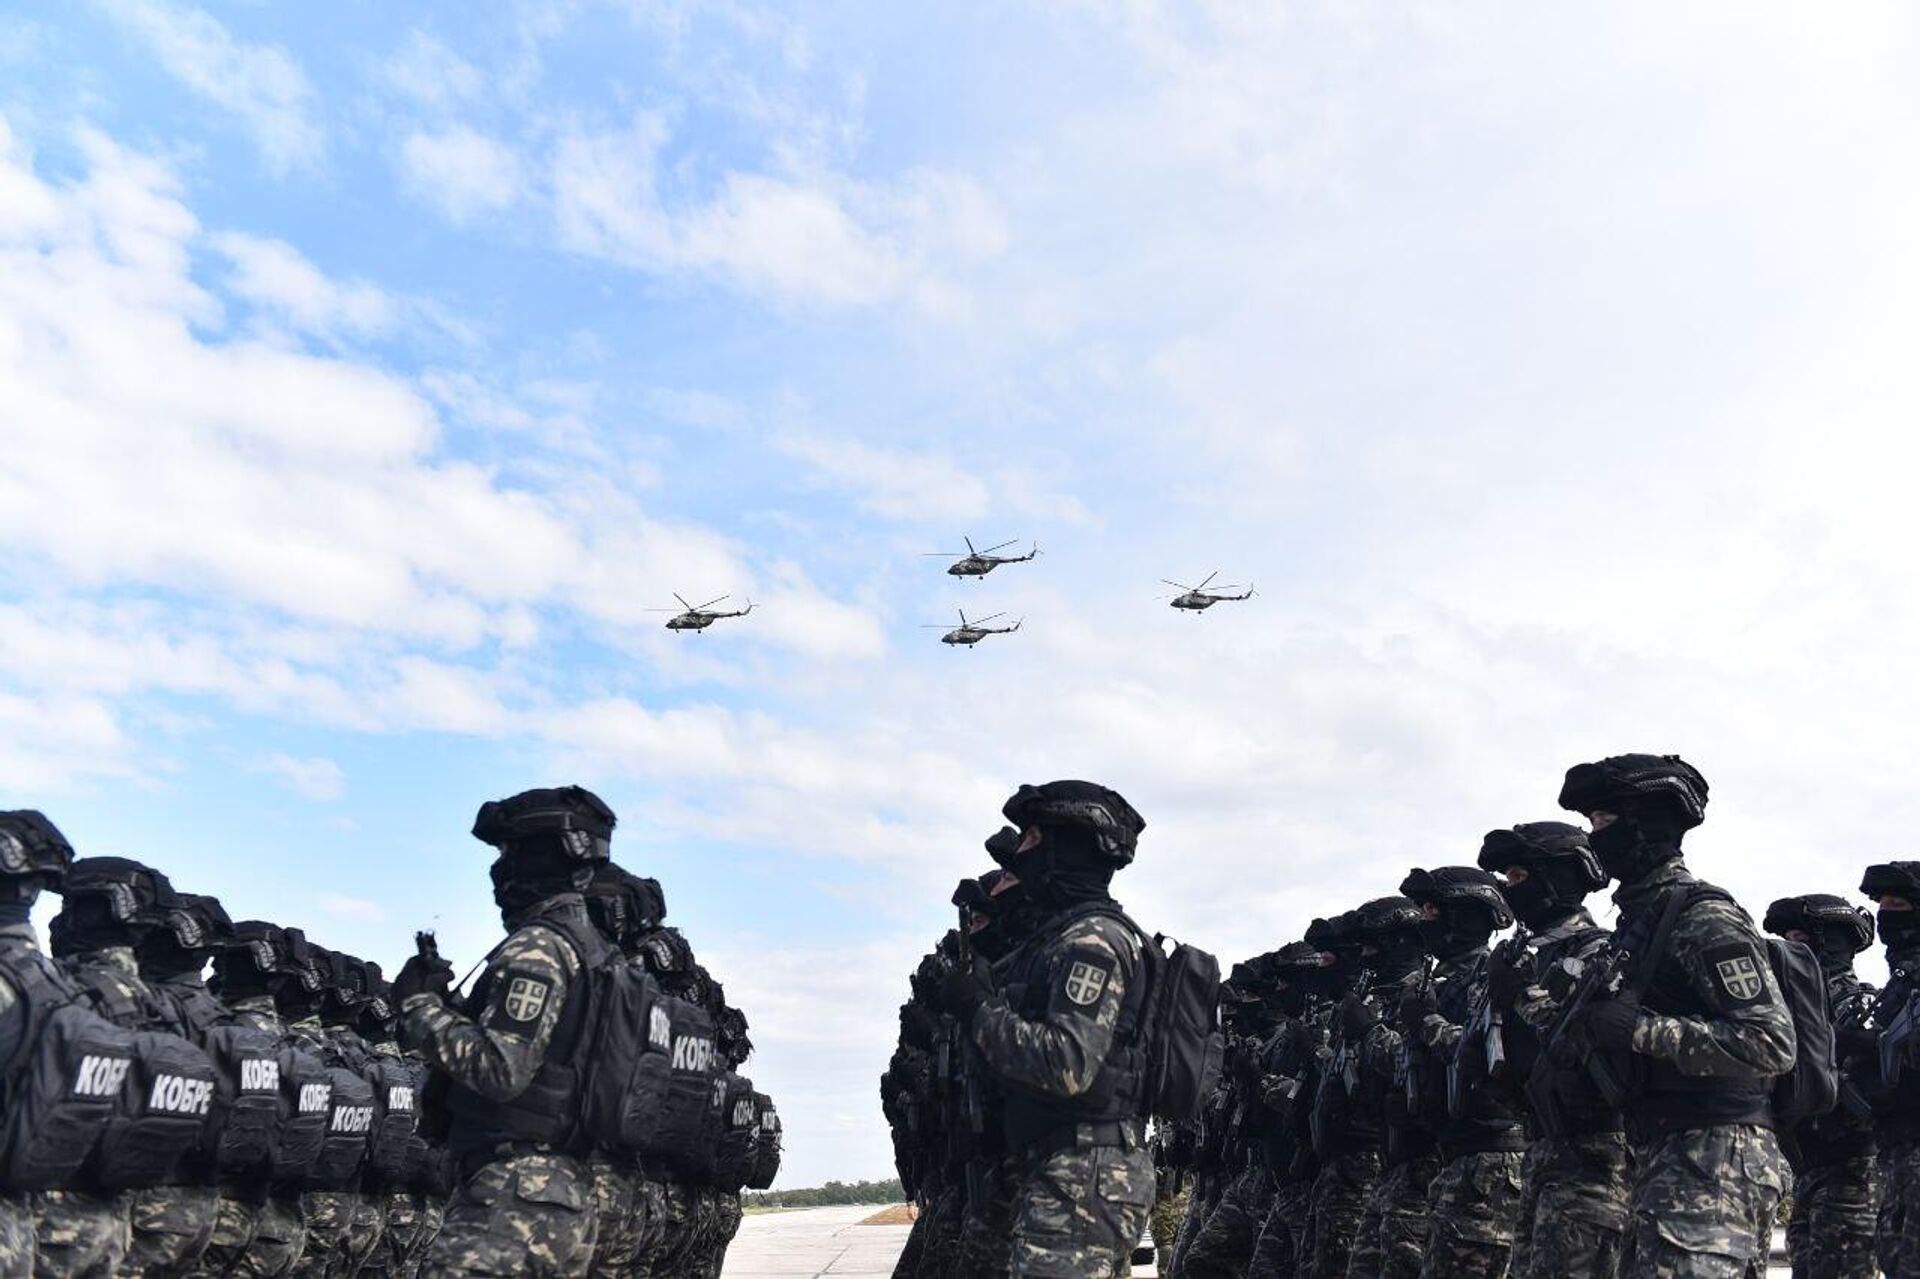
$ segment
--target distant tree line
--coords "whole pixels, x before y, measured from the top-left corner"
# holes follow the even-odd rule
[[[742,1197],[745,1206],[760,1208],[789,1208],[860,1204],[890,1205],[905,1202],[904,1188],[898,1177],[884,1180],[849,1182],[833,1180],[820,1187],[744,1193]]]

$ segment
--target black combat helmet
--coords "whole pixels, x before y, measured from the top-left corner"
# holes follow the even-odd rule
[[[57,886],[65,877],[75,858],[73,847],[53,823],[37,810],[0,811],[0,878],[35,876],[48,886]]]
[[[617,821],[613,812],[596,794],[577,786],[527,790],[508,798],[484,803],[477,812],[472,832],[475,838],[504,852],[531,851],[533,847],[560,852],[574,859],[589,862],[606,861],[610,855],[610,838]]]
[[[1625,817],[1643,818],[1661,812],[1682,832],[1702,824],[1708,797],[1708,784],[1700,772],[1677,755],[1625,754],[1569,768],[1558,801],[1562,808],[1585,815],[1604,810]]]
[[[198,974],[209,957],[226,949],[234,940],[234,925],[218,898],[202,894],[175,893],[171,901],[156,906],[152,928],[140,942],[139,961],[142,972],[163,978],[188,974]]]
[[[657,880],[637,875],[610,862],[594,865],[592,877],[585,894],[589,914],[601,934],[624,949],[630,949],[643,937],[661,927],[666,914],[664,894]]]
[[[1022,832],[1030,827],[1076,827],[1090,832],[1094,849],[1116,866],[1127,866],[1134,858],[1138,837],[1144,831],[1145,821],[1121,795],[1105,786],[1078,780],[1060,780],[1039,786],[1023,785],[1003,806],[1003,816]]]
[[[1804,932],[1814,940],[1813,948],[1823,956],[1851,958],[1869,948],[1876,936],[1872,913],[1850,905],[1843,897],[1827,894],[1808,894],[1776,900],[1768,906],[1762,928],[1781,937],[1792,931]]]

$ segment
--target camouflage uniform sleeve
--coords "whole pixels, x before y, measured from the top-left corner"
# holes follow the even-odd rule
[[[405,1002],[402,1015],[407,1040],[434,1067],[469,1089],[495,1101],[511,1100],[525,1090],[542,1062],[580,963],[571,945],[554,930],[531,924],[514,933],[493,957],[484,977],[489,999],[477,1018],[456,1011],[431,994],[414,995]]]
[[[1103,915],[1074,922],[1054,947],[1038,980],[1046,983],[1047,1003],[1044,1014],[1034,1021],[1021,1016],[996,997],[981,1006],[970,1029],[973,1042],[991,1069],[1009,1082],[1044,1095],[1073,1099],[1091,1087],[1112,1049],[1115,1030],[1130,987],[1142,967],[1140,943],[1124,925]]]
[[[1716,1013],[1711,1018],[1644,1014],[1633,1032],[1634,1050],[1672,1061],[1683,1075],[1743,1078],[1771,1077],[1789,1070],[1794,1062],[1796,1044],[1792,1020],[1771,970],[1765,945],[1741,910],[1724,900],[1697,901],[1681,915],[1672,936],[1667,964],[1678,966],[1702,1004]]]
[[[11,1061],[25,1033],[25,1012],[20,1004],[18,993],[12,983],[4,976],[0,976],[0,1061]]]

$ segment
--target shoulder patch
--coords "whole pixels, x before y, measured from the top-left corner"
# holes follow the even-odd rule
[[[1090,1008],[1097,1004],[1105,993],[1114,967],[1111,960],[1098,954],[1082,951],[1068,956],[1063,966],[1060,993],[1067,1003],[1077,1008]]]
[[[1750,943],[1740,942],[1718,946],[1705,951],[1703,957],[1708,975],[1715,985],[1718,996],[1730,1007],[1747,1007],[1763,1002],[1766,991],[1766,961]]]
[[[522,1034],[530,1033],[546,1010],[552,991],[552,984],[546,976],[509,970],[501,976],[498,988],[500,992],[488,1021],[488,1028]]]

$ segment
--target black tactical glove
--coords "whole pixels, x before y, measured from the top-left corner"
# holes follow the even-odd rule
[[[1586,1020],[1588,1036],[1594,1048],[1604,1051],[1619,1052],[1631,1051],[1633,1033],[1642,1012],[1638,995],[1624,995],[1595,1005],[1587,1011]]]
[[[1378,1014],[1366,1000],[1357,995],[1349,994],[1340,1003],[1340,1015],[1342,1028],[1349,1042],[1359,1042],[1380,1020]]]
[[[1430,990],[1419,990],[1403,994],[1399,1002],[1398,1014],[1401,1027],[1409,1034],[1415,1034],[1422,1025],[1426,1016],[1439,1013],[1438,1001]]]
[[[1495,949],[1490,957],[1487,968],[1489,998],[1496,1009],[1503,1011],[1510,1009],[1529,984],[1529,967],[1523,956],[1515,957],[1508,954],[1505,947]]]
[[[453,967],[442,959],[416,954],[408,959],[391,984],[391,1001],[397,1007],[404,1004],[405,1000],[416,994],[432,993],[444,1000],[449,996],[454,976]]]
[[[971,967],[955,966],[945,977],[940,988],[940,1000],[943,1008],[964,1023],[970,1023],[975,1012],[994,992],[985,962],[977,958]]]

